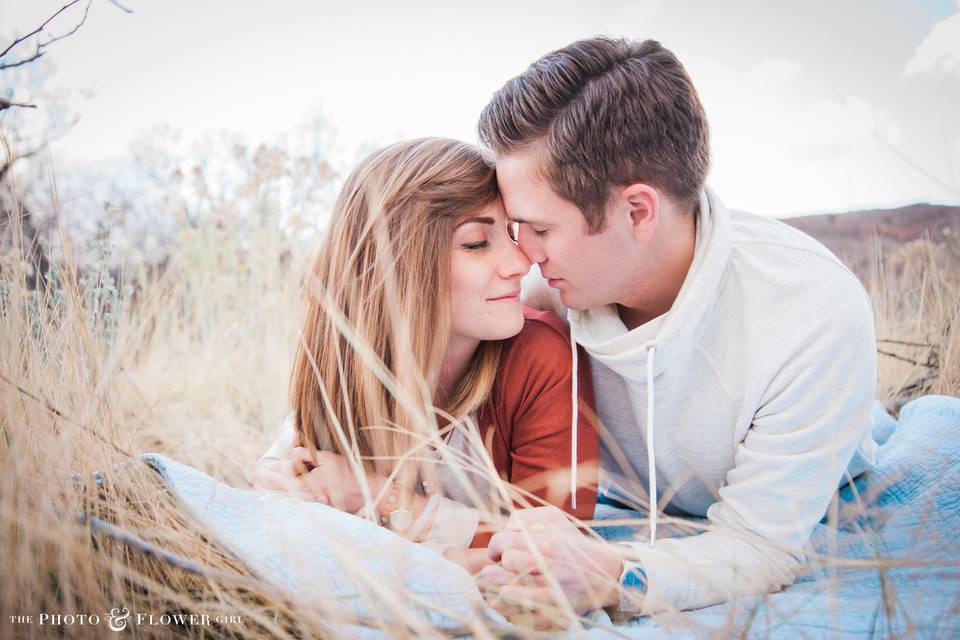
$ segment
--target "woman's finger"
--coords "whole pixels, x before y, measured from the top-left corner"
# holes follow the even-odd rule
[[[300,491],[298,492],[284,492],[284,495],[293,498],[308,502],[318,502],[323,504],[329,506],[329,500],[325,494],[305,491]]]
[[[289,461],[295,461],[310,468],[316,467],[316,459],[307,447],[295,447],[289,451],[288,458]]]
[[[258,474],[257,481],[263,488],[300,499],[312,501],[319,501],[330,505],[329,495],[324,486],[317,479],[309,474],[289,476],[281,473],[266,472]]]

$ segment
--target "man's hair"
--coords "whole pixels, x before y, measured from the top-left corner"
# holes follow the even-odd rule
[[[693,207],[704,184],[709,164],[708,126],[701,102],[688,74],[674,54],[654,40],[636,41],[599,37],[582,40],[544,56],[498,90],[481,114],[478,129],[480,142],[498,155],[533,149],[539,157],[539,173],[558,195],[580,207],[591,233],[603,230],[606,204],[613,188],[641,181],[662,190],[681,204]]]

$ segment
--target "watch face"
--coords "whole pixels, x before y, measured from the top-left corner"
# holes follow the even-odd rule
[[[403,531],[410,527],[413,521],[413,514],[410,510],[404,509],[398,509],[389,514],[390,528],[396,531]]]

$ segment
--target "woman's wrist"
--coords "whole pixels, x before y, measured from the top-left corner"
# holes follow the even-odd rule
[[[413,534],[413,541],[418,542],[423,540],[432,527],[432,522],[423,522],[422,517],[429,502],[428,498],[415,492],[411,495],[403,490],[395,481],[388,483],[388,479],[378,474],[371,474],[368,478],[369,486],[372,498],[380,497],[375,506],[376,513],[380,516],[380,524],[390,527],[390,513],[398,511],[404,511],[409,512],[409,521],[417,526],[409,526],[398,532]]]
[[[429,498],[416,493],[414,493],[411,508],[416,526],[412,532],[414,536],[413,539],[416,542],[422,542],[426,537],[432,527],[432,514],[424,514],[429,502]],[[429,516],[425,521],[424,515]]]

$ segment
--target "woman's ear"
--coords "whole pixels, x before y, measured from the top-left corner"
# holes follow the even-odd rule
[[[653,235],[659,219],[660,207],[659,194],[655,188],[645,183],[634,183],[620,189],[618,194],[621,201],[629,213],[634,239],[642,243],[647,243]]]

